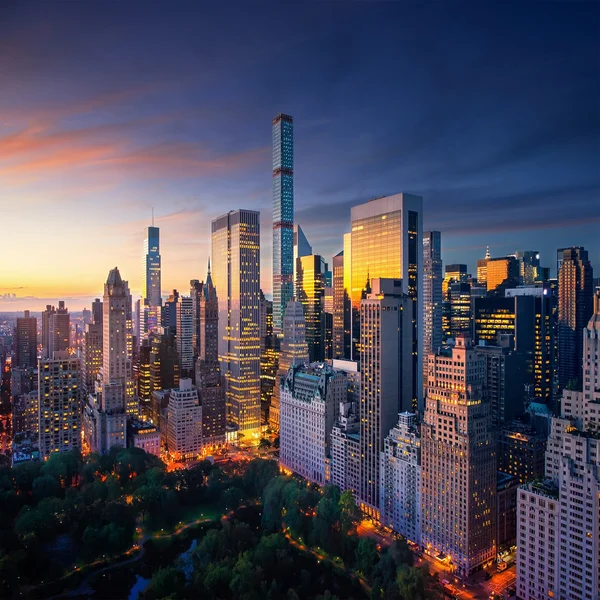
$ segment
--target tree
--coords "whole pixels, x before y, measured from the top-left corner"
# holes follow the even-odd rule
[[[341,534],[348,535],[355,532],[360,519],[360,513],[356,504],[352,491],[346,489],[340,496],[339,501]]]
[[[397,580],[398,590],[403,600],[426,600],[425,583],[424,575],[422,570],[418,568],[402,565],[397,572]]]
[[[162,568],[155,572],[150,581],[147,588],[139,595],[140,599],[145,600],[160,600],[166,598],[177,598],[183,596],[186,582],[184,573],[175,567],[170,566],[165,568]]]
[[[257,458],[250,461],[244,473],[242,480],[245,489],[256,498],[262,498],[266,488],[271,480],[278,476],[279,472],[279,468],[276,461]]]
[[[57,480],[48,475],[43,475],[34,479],[32,486],[32,492],[34,500],[38,502],[45,498],[58,496],[60,490],[60,486]]]
[[[260,439],[258,447],[261,450],[266,450],[270,448],[272,444],[271,443],[268,439],[264,437]]]
[[[374,567],[378,559],[378,555],[377,546],[374,540],[370,538],[361,538],[358,543],[355,554],[357,569],[363,573],[367,578],[371,576]]]

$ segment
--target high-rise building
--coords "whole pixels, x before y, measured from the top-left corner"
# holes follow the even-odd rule
[[[558,276],[558,382],[560,390],[570,387],[581,389],[580,368],[582,357],[582,341],[581,332],[592,314],[593,308],[593,270],[588,257],[588,252],[582,247],[574,247],[563,250],[561,267]]]
[[[70,343],[70,317],[64,301],[59,301],[59,305],[57,309],[53,307],[48,319],[49,323],[48,340],[48,345],[46,348],[48,357],[53,356],[54,352],[62,352],[68,350]]]
[[[200,304],[203,293],[203,282],[195,279],[190,281],[190,297],[192,301],[193,339],[192,340],[194,356],[194,360],[196,360],[200,354],[201,337],[200,332]],[[209,261],[209,272],[210,270],[210,259]]]
[[[269,423],[269,416],[275,382],[277,374],[280,351],[280,339],[273,335],[273,305],[272,301],[266,298],[261,289],[259,298],[260,318],[260,350],[261,354],[260,365],[261,373],[260,377],[261,383],[261,418],[264,423]]]
[[[148,301],[148,305],[152,307],[157,307],[161,305],[161,262],[159,232],[159,227],[151,226],[147,228],[145,240],[144,241],[143,254],[144,252],[143,262],[142,295],[143,299]]]
[[[190,377],[194,368],[194,359],[193,336],[194,332],[193,313],[193,301],[191,297],[178,296],[176,304],[176,342],[179,359],[179,364],[181,371],[182,377]]]
[[[92,323],[98,324],[102,325],[103,319],[103,304],[100,299],[96,298],[92,304]]]
[[[487,292],[496,291],[499,287],[506,288],[516,287],[519,283],[520,276],[519,267],[519,263],[514,256],[506,256],[508,257],[492,258],[487,259],[486,272],[486,280]]]
[[[150,335],[150,365],[151,391],[166,390],[179,386],[180,373],[179,362],[175,337],[168,328],[159,328],[158,331]]]
[[[593,313],[582,335],[582,371],[583,391],[564,390],[561,405],[561,417],[553,417],[546,453],[546,479],[542,482],[536,481],[520,488],[518,499],[519,526],[518,530],[517,585],[519,597],[528,600],[550,597],[560,600],[596,599],[600,593],[600,355],[600,295],[595,294]],[[566,255],[562,269],[572,259]]]
[[[195,374],[199,400],[202,408],[202,444],[204,452],[211,452],[215,449],[224,446],[226,439],[226,413],[225,380],[221,372],[218,357],[218,332],[219,306],[217,292],[213,284],[209,263],[206,281],[203,287],[199,308],[200,338],[200,353],[197,361]]]
[[[286,308],[283,325],[283,336],[281,340],[278,369],[272,396],[269,414],[269,426],[274,431],[279,431],[280,421],[280,395],[282,380],[286,377],[289,370],[292,366],[304,365],[309,363],[309,353],[306,338],[306,325],[303,304],[295,300],[290,300]]]
[[[140,402],[140,410],[146,413],[146,408],[149,403],[152,389],[151,380],[151,347],[150,340],[147,338],[143,340],[139,350],[137,370],[137,395]],[[142,408],[144,404],[146,407]]]
[[[274,331],[277,336],[282,333],[283,315],[288,302],[293,296],[294,283],[293,274],[294,270],[293,257],[294,233],[294,193],[293,176],[294,154],[293,119],[290,115],[280,114],[273,119],[272,126],[273,168],[272,186],[273,200],[273,315]]]
[[[542,272],[540,268],[539,255],[539,251],[517,251],[514,255],[519,264],[520,283],[523,285],[531,285],[539,281],[544,281],[541,278]]]
[[[54,352],[53,358],[43,358],[39,360],[38,375],[39,437],[39,448],[41,460],[47,460],[53,453],[71,451],[81,447],[81,366],[79,358],[70,357],[66,351]]]
[[[496,515],[496,543],[498,554],[513,547],[516,541],[517,515],[517,491],[519,484],[519,479],[512,475],[499,471],[497,473],[497,483],[496,504],[497,508]]]
[[[419,336],[422,320],[422,263],[423,259],[422,232],[422,197],[401,193],[392,196],[375,199],[351,209],[352,230],[351,235],[351,297],[354,316],[353,339],[360,340],[360,304],[367,282],[374,278],[389,278],[401,280],[401,291],[409,296],[415,304],[413,320],[412,350],[409,354],[413,360],[412,391],[412,406],[406,409],[414,411],[422,408],[422,341]],[[395,423],[391,423],[384,434],[385,436]]]
[[[309,357],[311,362],[321,361],[325,360],[325,320],[323,308],[323,302],[325,290],[324,277],[328,267],[321,255],[309,255],[297,258],[297,272],[296,289],[297,299],[303,304],[306,327],[306,339],[309,351]]]
[[[56,308],[51,305],[46,305],[46,309],[42,312],[41,317],[42,326],[41,331],[41,336],[42,356],[46,357],[50,356],[49,352],[50,344],[50,317],[56,312]]]
[[[29,434],[32,438],[37,440],[39,436],[39,398],[38,389],[27,392],[13,395],[12,418],[12,431],[13,437],[19,434]]]
[[[360,428],[357,404],[353,402],[347,401],[340,405],[338,418],[333,427],[331,434],[328,483],[338,486],[341,491],[350,490],[357,496],[360,486],[360,477],[361,469],[359,433]]]
[[[471,304],[471,285],[467,282],[453,282],[448,286],[447,295],[448,300],[445,302],[446,314],[446,323],[448,328],[446,332],[446,337],[455,338],[460,335],[470,334],[472,325]]]
[[[407,539],[417,544],[421,545],[421,441],[416,425],[416,413],[400,413],[397,425],[391,429],[384,441],[384,448],[381,454],[381,497],[380,501],[381,513],[380,521],[382,525],[389,527]]]
[[[467,283],[469,276],[467,273],[467,265],[463,264],[450,264],[445,266],[444,271],[444,278],[442,282],[442,296],[445,301],[447,298],[448,288],[451,283]]]
[[[340,251],[333,259],[333,330],[332,334],[333,340],[333,358],[350,358],[351,333],[350,325],[351,317],[351,308],[350,299],[344,281],[344,251]]]
[[[96,387],[97,393],[89,395],[84,410],[84,435],[88,449],[104,454],[113,446],[126,447],[126,423],[127,415],[133,418],[138,416],[138,404],[135,394],[135,384],[133,379],[132,360],[133,347],[132,340],[132,302],[127,281],[123,280],[117,267],[110,271],[104,287],[103,307],[102,366],[99,379]]]
[[[500,471],[517,477],[522,484],[544,477],[544,468],[547,437],[543,432],[536,431],[531,425],[517,421],[513,421],[501,429],[499,437],[498,450],[498,467]]]
[[[442,342],[442,269],[441,246],[441,233],[436,230],[423,233],[423,356],[426,356],[441,346]]]
[[[478,285],[482,285],[487,287],[487,261],[491,258],[489,249],[489,245],[486,250],[485,258],[477,260],[477,281]]]
[[[322,485],[326,483],[326,460],[330,455],[330,441],[332,428],[337,419],[340,403],[347,400],[347,383],[345,374],[336,370],[324,363],[315,363],[309,366],[299,366],[291,367],[282,383],[280,401],[280,464],[283,468],[300,475],[310,481]]]
[[[199,402],[197,390],[192,385],[191,378],[181,378],[178,388],[171,389],[168,405],[167,442],[168,451],[175,460],[196,458],[202,453],[202,408]]]
[[[361,301],[360,310],[360,423],[361,479],[358,499],[365,510],[377,516],[379,511],[380,489],[380,453],[384,448],[384,439],[397,422],[398,414],[411,409],[413,405],[413,382],[414,374],[412,357],[413,339],[413,313],[416,304],[403,290],[402,281],[393,279],[372,279],[371,294]]]
[[[259,435],[261,423],[260,390],[260,318],[259,309],[260,275],[260,212],[237,209],[212,221],[212,260],[214,284],[219,294],[219,359],[226,382],[228,417],[246,437]],[[274,330],[275,326],[275,303],[274,299]]]
[[[489,404],[484,401],[484,358],[473,349],[468,338],[459,336],[452,350],[429,355],[426,408],[421,430],[422,474],[422,544],[433,555],[445,554],[460,577],[467,577],[474,571],[491,562],[496,557],[496,449]]]
[[[82,385],[84,394],[94,393],[96,384],[103,362],[103,339],[102,341],[103,329],[102,322],[99,323],[95,322],[86,326],[83,341],[82,356]]]
[[[30,316],[30,311],[26,310],[23,317],[18,317],[16,329],[15,344],[14,365],[18,367],[24,367],[33,369],[37,367],[37,319]]]
[[[299,257],[312,255],[313,251],[312,247],[307,238],[303,230],[299,224],[294,224],[293,265],[294,296],[297,297],[296,285],[297,283],[297,262]]]

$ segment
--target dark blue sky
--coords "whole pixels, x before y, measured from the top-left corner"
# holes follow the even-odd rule
[[[189,278],[202,276],[209,251],[209,220],[228,209],[243,207],[261,209],[263,228],[263,286],[270,290],[271,200],[270,137],[272,116],[281,111],[295,116],[296,216],[316,251],[329,257],[341,249],[343,232],[349,229],[350,206],[372,197],[404,191],[425,197],[425,227],[442,230],[445,262],[466,262],[472,270],[488,243],[494,256],[520,249],[540,249],[543,263],[554,268],[556,247],[585,244],[600,275],[600,4],[595,2],[300,2],[178,2],[4,2],[0,4],[0,217],[14,232],[32,210],[46,233],[32,236],[31,263],[4,274],[9,286],[28,288],[22,295],[47,296],[50,288],[23,282],[19,274],[35,273],[35,254],[45,249],[65,242],[46,225],[66,210],[79,256],[90,259],[99,243],[111,247],[106,260],[86,269],[84,259],[73,263],[81,285],[68,288],[71,295],[95,293],[115,259],[138,290],[141,233],[153,205],[163,233],[164,287],[184,287]],[[56,271],[52,281],[69,277]]]

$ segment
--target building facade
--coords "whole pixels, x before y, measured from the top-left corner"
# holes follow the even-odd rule
[[[423,356],[427,356],[441,346],[442,342],[442,280],[441,235],[440,231],[430,231],[423,234],[423,325]],[[423,361],[425,369],[427,364]]]
[[[426,408],[421,430],[422,472],[422,544],[431,555],[447,557],[459,577],[465,577],[493,561],[496,555],[496,447],[492,427],[490,406],[483,400],[484,360],[471,346],[468,338],[459,337],[452,351],[429,355],[429,362]]]
[[[361,301],[360,312],[360,409],[361,480],[358,499],[366,511],[378,516],[380,496],[380,454],[384,449],[384,440],[397,422],[398,414],[411,409],[413,405],[413,388],[412,333],[414,302],[408,295],[402,292],[403,286],[399,280],[389,279],[373,279],[371,294]]]
[[[260,283],[260,212],[238,209],[222,216],[212,222],[212,260],[214,284],[219,293],[219,358],[222,372],[226,379],[226,386],[228,418],[246,437],[259,438],[261,426],[260,386],[260,322],[259,305]],[[275,325],[275,306],[274,302],[274,329]]]
[[[82,425],[81,398],[82,391],[81,380],[81,363],[79,358],[70,357],[66,351],[54,352],[53,358],[44,358],[39,360],[38,375],[39,439],[40,460],[47,460],[53,453],[70,451],[81,448],[81,429]]]
[[[347,382],[345,374],[335,370],[325,363],[315,363],[309,366],[292,366],[282,384],[280,395],[280,464],[282,468],[298,474],[310,481],[323,486],[326,482],[326,462],[330,454],[331,432],[334,424],[338,417],[340,403],[346,402],[347,396]]]
[[[167,431],[167,445],[170,455],[176,460],[195,459],[202,453],[202,408],[199,402],[197,390],[192,385],[191,378],[180,379],[179,387],[171,390],[169,397]]]
[[[14,358],[14,366],[35,369],[37,366],[37,319],[30,316],[30,311],[26,310],[23,317],[18,317],[17,322],[14,349],[15,349]]]
[[[381,454],[380,480],[381,486],[380,510],[381,512],[380,521],[383,526],[389,527],[407,539],[421,546],[421,442],[416,423],[417,414],[405,412],[400,414],[397,425],[391,429],[384,441],[384,448]]]
[[[284,311],[288,301],[293,298],[294,282],[293,276],[294,270],[293,256],[294,236],[294,189],[293,178],[294,154],[293,117],[283,114],[279,114],[273,119],[272,128],[273,170],[272,183],[273,205],[273,321],[274,331],[277,336],[282,333]]]
[[[373,278],[389,278],[401,280],[402,291],[415,303],[413,322],[412,344],[413,378],[412,406],[408,408],[414,411],[422,409],[422,340],[419,336],[422,321],[423,267],[422,222],[422,197],[407,194],[398,194],[391,196],[375,199],[351,209],[351,255],[349,268],[351,269],[351,298],[354,317],[352,336],[359,344],[360,336],[360,305],[366,285]],[[360,355],[360,347],[354,350],[356,358]]]

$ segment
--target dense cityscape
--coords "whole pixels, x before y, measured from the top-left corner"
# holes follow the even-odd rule
[[[207,249],[207,261],[184,273],[185,288],[173,289],[168,254],[186,243],[171,215],[190,215],[149,206],[134,261],[141,264],[141,287],[126,254],[115,264],[121,237],[135,236],[127,205],[97,203],[82,227],[69,210],[60,211],[60,228],[48,221],[49,240],[60,234],[62,248],[46,246],[41,269],[59,263],[65,279],[83,280],[53,295],[26,296],[9,249],[0,265],[0,407],[0,598],[298,600],[600,600],[600,288],[597,229],[587,238],[578,230],[597,222],[597,189],[591,191],[593,218],[574,200],[563,215],[566,235],[555,238],[530,234],[553,215],[552,203],[529,199],[536,217],[518,213],[529,196],[515,196],[517,221],[531,220],[504,244],[461,245],[468,262],[454,262],[456,230],[465,241],[506,226],[495,211],[479,232],[464,215],[478,205],[455,203],[449,229],[429,226],[439,208],[408,175],[391,177],[395,189],[370,184],[350,201],[303,205],[296,191],[303,164],[296,156],[314,141],[302,103],[282,102],[259,123],[260,138],[268,141],[268,167],[259,176],[271,186],[272,212],[249,201],[201,199],[212,208],[194,223],[194,235]],[[16,117],[8,112],[0,124],[0,166],[30,143],[35,154],[48,143],[53,158],[33,161],[33,176],[43,182],[48,164],[60,166],[60,134],[46,131],[48,115],[19,135],[12,132]],[[94,256],[86,256],[78,234],[109,211],[110,236],[94,243]],[[164,148],[171,166],[197,167],[189,142]],[[240,143],[241,158],[203,157],[211,172],[228,173],[248,157]],[[12,228],[3,221],[6,238],[40,215],[23,210]],[[357,130],[346,157],[363,142],[356,119],[344,128]],[[20,204],[0,189],[0,210]],[[70,261],[75,256],[89,265],[84,280]],[[162,158],[150,151],[149,166],[159,171]],[[140,109],[135,119],[160,122]],[[363,195],[373,189],[387,190],[383,196]],[[177,277],[191,263],[179,261]],[[82,132],[102,129],[91,121]],[[117,161],[94,156],[93,164]],[[135,169],[133,153],[123,164]],[[460,180],[459,159],[451,165]],[[9,166],[0,177],[12,178]]]

